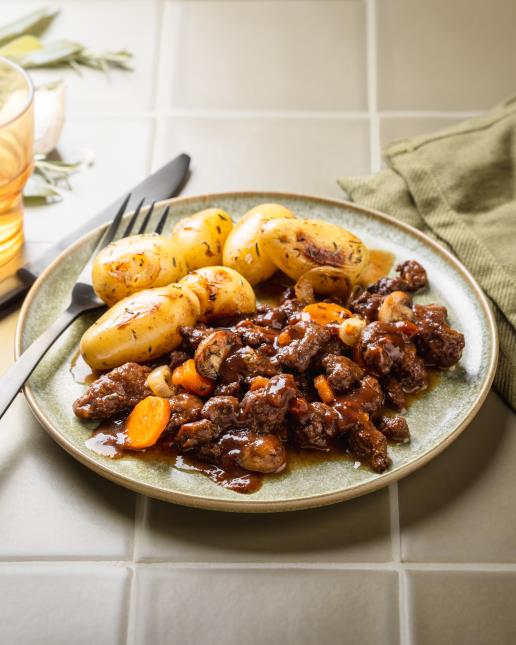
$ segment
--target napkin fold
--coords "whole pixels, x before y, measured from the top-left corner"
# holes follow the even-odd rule
[[[471,119],[436,133],[394,142],[383,153],[388,168],[370,177],[343,177],[337,181],[353,201],[385,212],[421,230],[441,243],[457,256],[473,275],[490,299],[498,326],[500,342],[500,360],[494,383],[496,389],[516,412],[516,120],[516,96],[499,105],[483,116]]]

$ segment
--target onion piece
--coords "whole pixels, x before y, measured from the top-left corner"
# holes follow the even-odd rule
[[[354,316],[345,320],[340,324],[338,334],[341,341],[348,346],[352,347],[357,341],[362,331],[366,325],[366,321],[361,318]]]
[[[315,293],[329,295],[337,296],[346,302],[351,291],[352,285],[345,269],[341,268],[323,265],[312,269],[306,272],[299,278],[294,287],[296,298],[302,302],[309,304],[315,302]]]
[[[156,396],[166,398],[173,396],[176,392],[176,388],[171,383],[172,376],[170,368],[166,365],[162,365],[152,370],[152,371],[147,378],[145,384],[152,392]]]

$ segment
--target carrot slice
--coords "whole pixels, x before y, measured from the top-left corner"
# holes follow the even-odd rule
[[[177,387],[199,396],[206,396],[210,395],[214,388],[214,382],[205,377],[197,371],[194,359],[189,359],[182,364],[176,367],[172,375],[172,383]]]
[[[351,316],[352,312],[345,308],[334,303],[320,302],[316,302],[308,305],[304,307],[303,312],[307,313],[312,321],[318,324],[323,325],[334,323],[340,323],[345,319]]]
[[[127,440],[125,447],[131,449],[137,450],[149,447],[155,444],[167,426],[170,418],[171,411],[168,399],[152,396],[148,396],[136,405],[126,420],[125,428],[125,432]]]
[[[250,391],[255,391],[259,389],[263,388],[267,386],[269,382],[269,379],[265,377],[261,376],[257,376],[251,379],[249,387]]]
[[[321,399],[325,403],[330,403],[334,401],[336,397],[334,392],[327,379],[324,375],[320,375],[314,378],[314,384]]]

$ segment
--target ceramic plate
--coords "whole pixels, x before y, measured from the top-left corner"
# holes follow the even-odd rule
[[[407,445],[389,445],[392,467],[384,474],[376,474],[364,467],[355,468],[353,461],[344,458],[300,464],[279,475],[266,477],[260,491],[250,495],[243,495],[221,487],[200,474],[182,472],[170,465],[129,456],[118,460],[109,460],[90,451],[84,444],[96,424],[79,421],[72,412],[72,402],[84,391],[84,386],[75,382],[69,370],[82,334],[97,315],[85,316],[74,323],[50,350],[25,387],[25,394],[36,416],[53,438],[79,461],[101,475],[121,485],[147,495],[179,504],[212,509],[253,512],[293,510],[329,504],[368,493],[404,476],[423,465],[449,445],[471,421],[487,394],[495,371],[497,355],[496,327],[485,297],[467,270],[443,248],[421,233],[381,213],[361,208],[351,203],[306,196],[276,193],[223,193],[196,197],[180,198],[159,204],[155,217],[170,203],[169,230],[181,218],[208,207],[222,207],[236,219],[256,205],[266,202],[278,202],[293,210],[298,216],[317,218],[340,224],[360,236],[369,247],[385,249],[394,253],[397,262],[413,258],[422,263],[429,275],[430,288],[414,299],[422,303],[434,302],[446,305],[452,326],[465,333],[466,346],[462,360],[455,370],[443,374],[437,386],[416,401],[406,414],[413,440]],[[34,285],[23,307],[17,328],[16,349],[18,354],[40,335],[67,305],[72,285],[94,246],[100,229],[80,240],[59,256]]]

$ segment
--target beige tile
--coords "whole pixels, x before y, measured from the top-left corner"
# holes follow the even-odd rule
[[[335,180],[343,174],[363,174],[369,171],[369,143],[368,123],[366,119],[244,118],[170,118],[166,124],[165,131],[158,138],[158,150],[156,165],[184,150],[192,155],[192,177],[184,192],[191,194],[212,191],[260,189],[294,191],[339,197],[343,194]]]
[[[64,191],[64,200],[53,205],[27,206],[25,213],[25,235],[28,242],[54,242],[74,229],[144,178],[147,174],[153,126],[152,119],[127,117],[80,117],[71,115],[67,120],[59,147],[64,158],[72,160],[80,158],[80,151],[86,148],[94,152],[96,162],[90,167],[84,168],[70,178],[72,191]]]
[[[471,426],[440,456],[416,473],[402,481],[399,486],[403,558],[408,561],[505,562],[516,562],[516,484],[514,462],[516,447],[516,417],[496,394],[492,393]]]
[[[381,643],[385,645],[398,643],[397,579],[395,572],[294,570],[174,569],[153,567],[138,570],[136,584],[136,604],[140,609],[136,622],[136,645],[169,642],[173,633],[173,641],[185,645],[197,645],[220,642],[229,645],[275,643],[286,645],[334,645],[338,643]]]
[[[363,3],[354,0],[344,2],[329,0],[277,1],[273,0],[240,2],[207,0],[197,2],[171,2],[167,4],[164,20],[163,67],[159,82],[170,92],[165,102],[173,107],[212,109],[280,109],[298,110],[319,109],[325,110],[362,109],[366,107],[365,19]]]
[[[516,614],[514,610],[514,600],[516,596],[516,572],[427,572],[417,571],[408,574],[409,603],[411,608],[411,642],[415,645],[503,645],[514,643],[516,632]]]
[[[130,558],[132,548],[135,495],[108,482],[85,468],[56,445],[34,419],[23,396],[19,395],[0,423],[2,442],[0,457],[0,559],[51,558],[74,559],[89,558],[119,560]]]
[[[486,108],[514,92],[514,62],[516,54],[516,40],[513,35],[516,21],[516,3],[511,0],[422,0],[380,0],[377,5],[379,107],[384,110],[472,110]]]
[[[31,645],[39,643],[86,645],[114,645],[124,643],[129,574],[127,568],[86,564],[34,564],[0,565],[0,609],[1,639],[4,644]]]
[[[315,510],[295,513],[249,515],[208,512],[174,506],[151,500],[146,523],[139,542],[137,558],[141,560],[198,561],[231,561],[269,562],[278,561],[302,562],[385,561],[391,559],[388,492],[380,492],[342,504]]]
[[[380,139],[382,151],[391,143],[399,139],[410,138],[436,132],[461,122],[463,118],[451,118],[447,117],[443,118],[433,117],[382,117],[380,120]]]
[[[30,70],[31,75],[37,85],[60,77],[67,82],[67,107],[76,110],[118,110],[122,112],[149,109],[153,107],[155,92],[155,67],[158,14],[158,4],[152,0],[141,2],[128,2],[117,0],[89,0],[81,2],[65,2],[61,7],[61,11],[41,37],[43,41],[48,43],[59,40],[70,40],[81,43],[96,51],[128,49],[133,53],[134,73],[115,69],[108,74],[84,68],[80,75],[68,68]],[[42,7],[41,2],[20,2],[16,0],[2,0],[2,25]]]

